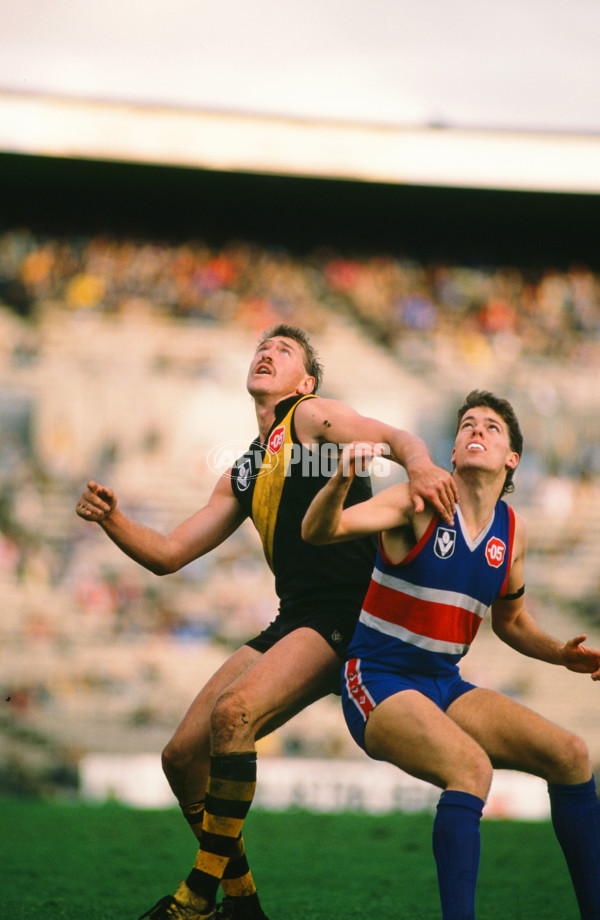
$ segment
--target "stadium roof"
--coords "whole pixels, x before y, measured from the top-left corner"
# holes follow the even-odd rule
[[[600,193],[600,137],[589,136],[441,128],[408,128],[234,114],[31,95],[0,93],[0,150],[7,152],[179,165],[229,171],[328,177],[405,184],[591,193]]]
[[[592,192],[600,192],[600,86],[597,49],[600,45],[600,4],[595,0],[572,0],[568,5],[542,0],[515,0],[483,5],[477,0],[457,0],[450,5],[434,0],[371,0],[309,0],[302,4],[282,4],[280,0],[220,0],[170,0],[169,5],[153,0],[99,0],[92,6],[72,0],[50,5],[41,0],[24,0],[0,8],[0,151],[198,166],[208,168],[438,185]]]

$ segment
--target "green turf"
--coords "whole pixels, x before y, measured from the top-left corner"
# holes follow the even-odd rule
[[[132,920],[162,895],[171,892],[193,863],[194,842],[178,811],[136,811],[113,803],[99,806],[23,800],[0,800],[1,917],[13,920]],[[432,815],[315,815],[304,813],[275,814],[253,811],[246,822],[245,833],[248,853],[266,912],[272,920],[368,920],[439,920],[440,913],[431,843]],[[576,920],[579,916],[564,863],[549,822],[482,822],[482,857],[478,891],[478,920]]]

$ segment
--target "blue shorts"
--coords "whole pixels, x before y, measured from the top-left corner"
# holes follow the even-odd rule
[[[433,701],[442,711],[446,711],[453,702],[463,694],[475,688],[475,685],[463,680],[457,667],[449,667],[447,671],[433,674],[386,670],[374,666],[368,661],[355,658],[346,662],[343,669],[341,694],[344,715],[347,725],[354,740],[365,751],[364,732],[369,714],[380,702],[401,691],[411,689],[418,691]]]

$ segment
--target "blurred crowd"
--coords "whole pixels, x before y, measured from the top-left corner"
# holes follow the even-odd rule
[[[246,242],[232,242],[217,249],[195,239],[182,243],[111,237],[46,237],[26,229],[13,229],[0,235],[0,586],[9,608],[0,627],[6,646],[27,661],[31,650],[54,650],[56,661],[46,672],[11,680],[0,688],[13,701],[12,714],[55,707],[59,716],[79,699],[127,698],[127,670],[116,672],[107,665],[64,672],[65,660],[85,644],[110,650],[148,640],[232,646],[260,629],[273,613],[272,585],[253,531],[241,529],[222,549],[165,582],[135,568],[95,529],[77,525],[72,512],[81,482],[65,468],[58,474],[46,461],[35,435],[36,382],[29,394],[14,382],[15,372],[43,363],[45,343],[38,331],[45,317],[99,315],[131,324],[153,316],[181,327],[244,328],[258,333],[277,320],[299,324],[318,336],[332,315],[359,325],[365,338],[419,377],[434,380],[441,370],[464,364],[474,367],[496,361],[504,368],[507,382],[523,363],[566,381],[586,371],[592,416],[597,419],[593,378],[600,363],[600,276],[581,264],[558,269],[428,264],[393,255],[355,256],[322,250],[303,256]],[[541,464],[547,464],[539,501],[563,525],[583,489],[588,496],[600,471],[598,439],[585,446],[576,423],[578,391],[574,383],[572,392],[553,392],[567,419]],[[126,726],[178,718],[184,699],[149,691],[171,679],[158,660],[146,661],[142,672],[131,672],[130,680],[146,687],[149,705],[134,695],[126,706]],[[547,385],[540,425],[530,442],[530,457],[543,449],[548,430],[557,420],[547,410]],[[121,456],[116,443],[103,456],[101,466],[109,475]],[[156,446],[149,437],[146,447],[149,463]],[[132,509],[144,521],[144,508]],[[584,411],[579,426],[588,425]]]
[[[410,357],[404,342],[415,345],[422,360],[433,353],[427,344],[439,334],[460,341],[463,355],[501,351],[516,357],[520,355],[594,363],[600,346],[600,276],[584,265],[573,265],[565,271],[545,266],[528,268],[432,264],[420,264],[400,256],[385,255],[350,257],[323,249],[301,257],[282,249],[268,249],[246,242],[232,242],[217,249],[195,240],[177,244],[103,237],[46,238],[21,228],[0,235],[0,299],[22,313],[33,316],[46,302],[62,303],[67,309],[117,313],[141,306],[179,318],[217,323],[240,322],[260,330],[279,318],[314,327],[323,308],[353,315],[376,340]]]

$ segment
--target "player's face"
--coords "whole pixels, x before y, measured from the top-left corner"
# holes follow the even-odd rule
[[[460,423],[455,440],[455,444],[452,455],[452,461],[458,470],[465,469],[478,469],[504,473],[507,467],[515,469],[518,462],[518,454],[511,450],[508,429],[504,419],[486,405],[467,410]]]
[[[247,377],[247,388],[252,396],[269,395],[284,396],[296,393],[306,394],[311,392],[314,385],[314,378],[307,374],[304,365],[304,352],[300,344],[290,338],[277,336],[266,340],[260,344],[252,360]]]

